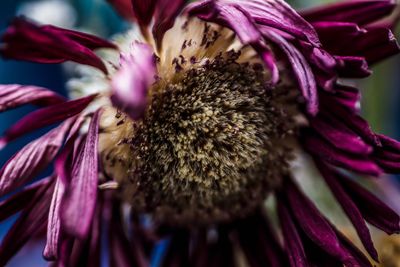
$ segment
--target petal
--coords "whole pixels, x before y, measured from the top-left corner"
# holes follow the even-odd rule
[[[327,221],[312,202],[302,193],[292,181],[288,181],[285,187],[286,191],[286,196],[288,201],[289,207],[298,223],[306,235],[316,244],[325,251],[343,262],[351,261],[351,257],[341,246],[336,234]]]
[[[372,72],[369,68],[369,66],[367,62],[364,57],[344,56],[336,56],[335,59],[337,60],[338,64],[337,69],[338,67],[338,72],[341,77],[348,78],[364,78],[369,76]]]
[[[273,232],[267,218],[261,212],[257,212],[256,214],[244,219],[240,220],[235,223],[235,228],[237,232],[239,243],[249,263],[250,267],[259,267],[263,266],[278,267],[286,266],[287,262],[286,258],[279,243],[277,238]]]
[[[291,216],[284,204],[283,204],[281,199],[278,203],[278,211],[279,219],[283,234],[286,251],[288,255],[291,267],[300,267],[304,266],[304,267],[308,266],[308,263],[304,249],[302,241]]]
[[[97,111],[92,118],[87,135],[84,147],[81,151],[79,151],[78,157],[72,169],[71,181],[66,191],[61,208],[62,211],[61,216],[62,225],[68,233],[79,238],[83,239],[88,236],[93,217],[97,200],[98,174],[98,130],[100,111]]]
[[[46,225],[47,214],[50,206],[50,199],[53,186],[53,183],[49,183],[48,185],[41,188],[35,197],[26,207],[15,223],[13,225],[4,238],[0,246],[0,266],[6,266],[6,264],[26,243],[30,239],[43,229],[43,226]]]
[[[46,244],[43,252],[43,256],[46,260],[51,261],[55,261],[58,257],[59,248],[60,242],[60,216],[59,218],[60,210],[60,203],[65,191],[65,185],[60,178],[57,178],[54,190],[51,201],[49,213],[48,218],[47,231],[47,235]]]
[[[336,148],[349,153],[363,155],[369,155],[372,151],[372,147],[368,145],[356,134],[350,130],[345,126],[341,123],[337,121],[332,121],[327,118],[322,114],[319,114],[318,116],[310,120],[311,127],[313,127],[318,134]]]
[[[60,104],[66,101],[64,97],[54,92],[44,88],[33,86],[28,86],[13,84],[8,85],[0,85],[0,112],[12,109],[27,104],[32,104],[42,106],[47,106],[56,104]]]
[[[154,24],[152,30],[154,39],[156,40],[157,48],[160,49],[164,34],[168,30],[174,25],[175,19],[180,13],[187,2],[187,0],[158,0]]]
[[[355,1],[344,1],[306,10],[300,13],[306,20],[311,22],[318,21],[353,22],[359,24],[368,24],[390,14],[396,6],[395,2],[391,0],[359,0]]]
[[[27,133],[59,122],[74,116],[84,110],[88,105],[97,95],[91,95],[86,97],[71,101],[56,105],[54,105],[34,111],[24,117],[12,126],[5,132],[5,136],[2,138],[0,138],[0,144],[6,144],[11,141],[16,139]]]
[[[132,119],[137,120],[143,116],[147,105],[147,95],[151,85],[155,82],[156,67],[153,52],[150,46],[140,43],[133,43],[131,54],[121,58],[121,67],[118,72],[114,75],[112,82],[113,95],[111,97],[112,103],[119,109],[127,113]]]
[[[31,185],[26,187],[21,191],[16,193],[10,197],[0,202],[0,222],[10,217],[26,207],[27,203],[31,203],[34,198],[40,190],[44,187],[48,185],[50,179],[46,178],[39,181]]]
[[[389,234],[400,233],[400,219],[399,215],[384,203],[371,193],[353,181],[343,175],[337,174],[337,176],[342,186],[357,206],[366,221]]]
[[[332,145],[324,140],[314,133],[308,132],[310,133],[306,133],[303,141],[303,145],[306,150],[313,155],[327,162],[336,166],[344,168],[348,170],[363,174],[374,176],[379,176],[383,171],[378,167],[374,161],[367,156],[363,155],[359,155],[351,154],[345,151],[342,151],[336,148]]]
[[[48,32],[52,34],[59,35],[63,36],[84,46],[92,50],[103,48],[118,49],[117,45],[114,44],[106,40],[90,34],[85,33],[57,27],[50,25],[46,25],[41,27],[42,30]]]
[[[147,1],[139,0],[131,0],[132,5],[134,14],[139,24],[143,27],[148,26],[150,23],[154,14],[154,13],[158,0],[145,0]]]
[[[297,48],[288,42],[282,37],[272,31],[267,32],[269,33],[264,32],[264,37],[265,37],[274,43],[286,54],[287,58],[290,63],[295,76],[299,84],[300,89],[304,98],[306,99],[308,112],[314,116],[318,111],[318,102],[317,87],[315,78],[312,69],[307,61]]]
[[[324,164],[320,162],[317,162],[317,165],[322,175],[332,191],[338,202],[341,206],[354,226],[354,228],[357,232],[357,233],[365,248],[374,260],[378,262],[378,255],[376,250],[372,241],[370,232],[367,226],[361,213],[356,205],[337,180],[336,175],[335,177],[336,172],[328,167]]]
[[[47,167],[50,162],[52,162],[60,147],[62,146],[64,139],[72,124],[73,120],[72,119],[67,121],[60,126],[51,131],[45,135],[33,141],[27,145],[18,152],[10,159],[7,162],[0,171],[0,195],[6,194],[12,191],[30,181],[38,174]]]
[[[79,63],[95,67],[107,74],[107,70],[104,62],[89,48],[83,44],[95,45],[99,45],[98,39],[91,39],[86,35],[65,30],[65,31],[54,27],[44,26],[40,27],[28,21],[21,18],[16,18],[6,31],[2,38],[4,43],[0,50],[1,55],[6,58],[30,61],[40,63],[61,63],[70,60]],[[104,42],[108,46],[108,42]]]

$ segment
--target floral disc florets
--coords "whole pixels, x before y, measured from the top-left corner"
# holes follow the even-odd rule
[[[120,149],[106,149],[109,153],[103,153],[105,171],[112,177],[117,177],[125,199],[129,200],[133,209],[151,213],[159,220],[177,223],[210,223],[229,220],[233,217],[243,216],[261,204],[270,190],[275,188],[288,171],[288,163],[291,153],[284,145],[293,133],[293,120],[286,110],[289,92],[283,88],[271,88],[268,84],[268,73],[260,63],[237,63],[242,51],[228,50],[199,64],[194,55],[188,59],[181,55],[170,62],[175,74],[166,81],[163,77],[159,77],[153,86],[149,98],[149,105],[142,120],[134,122],[114,111],[115,120],[113,124],[119,124],[113,132],[124,133],[116,146],[124,146],[122,154],[130,154],[121,158]],[[221,36],[210,34],[210,27],[205,24],[204,38],[199,46],[209,46]],[[213,37],[211,43],[206,40],[207,36]]]

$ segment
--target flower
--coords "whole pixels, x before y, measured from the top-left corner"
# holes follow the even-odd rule
[[[4,265],[34,236],[46,233],[45,258],[61,266],[96,266],[100,264],[101,244],[105,239],[111,266],[149,266],[150,256],[160,239],[168,239],[162,266],[233,266],[241,260],[247,266],[373,266],[368,259],[317,207],[302,189],[302,179],[296,178],[296,160],[301,159],[318,170],[355,229],[366,251],[373,260],[379,261],[366,221],[388,234],[399,233],[399,216],[381,200],[354,180],[354,176],[377,177],[384,173],[399,173],[400,142],[373,132],[359,113],[360,90],[347,84],[345,78],[363,78],[371,74],[369,66],[399,52],[399,47],[391,31],[396,21],[389,17],[396,6],[392,1],[362,0],[337,3],[298,13],[282,0],[206,0],[188,4],[184,1],[152,0],[148,1],[108,0],[123,17],[138,25],[129,33],[110,42],[88,34],[47,25],[38,25],[23,18],[16,18],[3,35],[0,53],[6,58],[45,63],[75,62],[89,67],[81,68],[83,77],[69,81],[72,99],[67,99],[45,88],[19,85],[0,85],[0,112],[28,104],[41,106],[11,126],[0,140],[2,147],[27,133],[49,125],[60,124],[46,134],[28,144],[9,159],[0,172],[0,193],[5,198],[0,204],[1,219],[22,212],[0,245],[0,265]],[[54,174],[24,187],[54,160]],[[266,212],[265,199],[275,199],[274,212]],[[277,216],[279,226],[271,222]]]

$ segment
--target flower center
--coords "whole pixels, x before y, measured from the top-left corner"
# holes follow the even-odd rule
[[[178,81],[161,88],[154,88],[147,113],[142,121],[128,124],[132,129],[132,134],[121,142],[128,148],[131,159],[124,159],[125,177],[119,178],[124,197],[132,204],[133,209],[143,212],[150,212],[158,220],[177,223],[209,223],[228,220],[246,213],[262,203],[270,190],[278,185],[282,176],[288,169],[288,161],[290,154],[283,145],[285,138],[291,134],[291,121],[279,104],[278,89],[266,88],[263,67],[256,65],[238,64],[232,58],[220,56],[202,66],[197,66],[183,73]],[[115,178],[115,163],[122,160],[115,158],[116,153],[109,153],[105,159],[105,171]]]

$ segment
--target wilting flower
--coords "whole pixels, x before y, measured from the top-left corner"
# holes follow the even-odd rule
[[[359,90],[347,84],[344,78],[362,78],[371,74],[370,65],[397,53],[399,48],[390,29],[393,23],[389,16],[396,6],[390,1],[347,1],[298,13],[281,0],[207,0],[188,4],[184,1],[152,0],[148,1],[110,0],[120,14],[137,25],[131,32],[111,42],[86,34],[50,26],[40,26],[22,18],[15,19],[3,36],[2,57],[44,63],[60,63],[70,60],[86,66],[81,77],[70,82],[72,100],[68,100],[47,89],[34,86],[2,85],[0,89],[0,112],[30,103],[42,107],[27,115],[8,129],[0,141],[3,146],[31,131],[58,123],[62,123],[45,135],[27,145],[7,162],[0,172],[0,194],[9,196],[0,204],[0,216],[3,220],[21,210],[21,214],[0,246],[0,265],[4,265],[32,236],[36,236],[47,229],[44,257],[60,266],[99,266],[101,251],[108,251],[111,266],[148,266],[151,252],[160,239],[169,239],[162,266],[235,266],[239,261],[246,266],[372,266],[367,257],[328,220],[299,186],[303,180],[294,178],[296,170],[293,163],[298,157],[311,161],[319,171],[353,225],[367,253],[377,262],[378,256],[366,222],[389,234],[399,232],[399,216],[384,203],[354,180],[354,176],[372,177],[400,171],[400,143],[383,135],[374,133],[359,113]],[[54,160],[54,174],[24,188],[39,173]],[[275,199],[275,212],[267,213],[264,202],[268,198]],[[107,240],[107,250],[101,249],[102,240]],[[269,223],[276,216],[280,225]],[[104,48],[101,56],[93,51]]]

